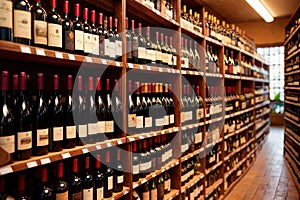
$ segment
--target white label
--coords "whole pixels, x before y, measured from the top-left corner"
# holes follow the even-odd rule
[[[97,188],[97,199],[103,199],[104,195],[104,190],[102,186],[101,188]]]
[[[145,200],[150,200],[150,194],[148,190],[147,192],[143,192],[142,195],[142,199]],[[153,195],[154,200],[155,199],[157,199],[157,193],[155,197],[154,194],[155,196],[154,192],[158,190],[153,190],[152,190],[151,193],[151,195]],[[152,191],[153,191],[153,194],[152,193]]]
[[[117,183],[120,184],[124,182],[124,179],[123,174],[122,176],[118,176],[117,179]]]
[[[6,168],[1,168],[0,170],[0,174],[3,175],[8,174],[13,172],[12,168],[10,167],[4,167]]]
[[[99,133],[105,133],[106,128],[105,125],[105,121],[99,121],[98,120],[97,125],[98,123]]]
[[[75,50],[83,50],[84,48],[84,32],[80,30],[75,30]]]
[[[87,125],[78,125],[79,129],[79,135],[80,139],[82,137],[87,137]]]
[[[31,149],[32,147],[32,132],[30,131],[26,131],[28,132],[18,132],[17,150],[22,150]]]
[[[108,43],[109,55],[110,58],[115,58],[116,57],[115,52],[115,48],[116,46],[115,42],[110,42]]]
[[[143,116],[136,116],[136,128],[143,128],[143,120],[144,120]]]
[[[61,48],[62,46],[62,25],[56,24],[48,23],[48,46],[55,47],[57,47]]]
[[[72,54],[68,54],[69,60],[75,60],[75,56]]]
[[[164,116],[164,125],[169,125],[169,115],[165,115],[167,116]]]
[[[164,118],[158,118],[160,119],[155,119],[155,123],[156,127],[159,127],[164,125]]]
[[[92,46],[92,53],[95,55],[99,55],[99,35],[92,35],[92,41],[93,39]]]
[[[36,44],[40,44],[47,45],[47,22],[44,21],[34,20],[34,28],[33,26],[34,30],[34,43]]]
[[[198,132],[200,133],[195,134],[195,144],[197,144],[201,142],[202,142],[202,132]]]
[[[62,158],[65,159],[72,157],[71,156],[69,152],[67,153],[62,154]]]
[[[117,57],[122,56],[122,41],[116,40],[115,43],[115,52],[116,56],[119,56]]]
[[[55,52],[55,54],[56,58],[63,59],[63,54],[60,52]]]
[[[12,28],[12,21],[13,17],[12,12],[13,8],[12,5],[12,1],[2,0],[0,0],[0,27],[11,28]]]
[[[108,177],[108,190],[112,190],[113,188],[113,176],[109,176],[111,177]]]
[[[129,114],[128,117],[128,126],[129,128],[136,127],[136,114]]]
[[[15,136],[13,135],[11,136],[4,136],[0,137],[0,145],[3,149],[9,153],[14,153],[15,151]]]
[[[83,189],[83,200],[93,200],[93,188],[88,188],[90,189]]]
[[[26,164],[28,168],[32,168],[37,166],[37,162],[35,161],[30,162],[26,163]]]
[[[14,29],[13,34],[14,32],[14,37],[20,38],[31,39],[31,13],[27,11],[18,10],[14,10]]]
[[[45,51],[42,49],[36,49],[36,54],[41,56],[45,56]],[[46,44],[47,44],[47,43],[46,42]]]
[[[49,141],[48,138],[49,137],[48,133],[48,129],[38,129],[37,132],[37,146],[47,146],[49,142],[47,141]]]
[[[76,138],[76,127],[74,126],[67,126],[66,129],[66,137],[67,139],[71,139]]]
[[[158,51],[155,51],[155,54],[156,60],[161,61],[162,61],[162,52]]]
[[[141,59],[146,59],[147,57],[146,53],[146,49],[143,47],[138,47],[138,58]]]
[[[93,135],[97,134],[98,128],[98,124],[96,123],[89,123],[88,126],[88,135]]]
[[[147,161],[149,162],[141,163],[140,166],[140,171],[145,171],[151,168],[152,164],[151,166],[151,161]]]
[[[45,159],[41,159],[40,161],[42,165],[48,164],[52,162],[51,161],[50,158],[43,158]]]
[[[53,127],[53,141],[62,141],[63,139],[63,127]]]
[[[109,39],[105,39],[104,42],[104,55],[109,57],[111,53],[110,50],[110,43]]]
[[[174,124],[174,114],[172,114],[169,116],[170,122],[170,124]]]
[[[203,108],[199,109],[196,109],[196,119],[198,120],[203,118],[204,116]]]
[[[147,58],[153,62],[154,64],[156,60],[155,54],[156,54],[154,50],[150,49],[148,49],[146,50]]]
[[[169,57],[167,53],[162,53],[162,59],[163,63],[168,63],[169,61]]]
[[[191,111],[187,111],[189,112],[185,112],[185,121],[187,121],[192,120],[193,112]]]
[[[106,133],[110,133],[114,132],[114,121],[105,121],[105,131]]]
[[[134,165],[133,168],[133,174],[135,175],[139,173],[139,170],[140,166],[138,165]]]
[[[93,45],[93,39],[92,41],[93,37],[92,34],[88,33],[84,33],[84,52],[87,53],[92,53]]]
[[[181,123],[185,122],[185,112],[181,112]]]
[[[151,190],[151,200],[157,200],[157,189],[153,189],[155,190]]]
[[[152,127],[152,117],[146,117],[145,120],[145,127],[148,127],[146,128],[151,127]]]
[[[31,54],[31,49],[29,47],[25,46],[21,46],[21,51],[22,53],[26,53]]]

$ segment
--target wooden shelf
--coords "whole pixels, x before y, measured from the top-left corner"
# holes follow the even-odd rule
[[[222,115],[221,117],[220,117],[213,119],[207,120],[205,124],[210,124],[220,121],[224,119]]]
[[[254,81],[255,80],[254,77],[241,76],[241,80]]]
[[[285,58],[286,61],[292,58],[298,54],[300,53],[300,49],[296,50],[298,51],[295,51],[291,54]]]
[[[140,70],[143,71],[154,72],[159,73],[157,72],[163,73],[176,74],[180,74],[180,70],[176,69],[173,69],[169,67],[164,67],[152,66],[139,64],[131,63],[127,63],[127,68],[130,69]]]
[[[264,95],[269,94],[270,91],[268,90],[261,92],[254,92],[256,96],[260,96]]]
[[[291,151],[290,149],[292,148],[288,147],[289,146],[285,144],[284,148],[286,152],[290,155],[291,158],[292,156],[293,162],[298,166],[296,167],[300,168],[300,163],[295,156],[296,155],[292,152]]]
[[[210,173],[222,165],[223,163],[224,162],[220,161],[213,166],[206,170],[205,171],[206,175]]]
[[[300,90],[300,87],[284,87],[285,90]]]
[[[234,155],[242,150],[254,141],[254,138],[253,138],[246,143],[236,149],[235,150],[225,157],[224,156],[224,161],[227,161],[228,160]]]
[[[172,128],[160,130],[158,131],[146,133],[137,134],[130,136],[127,137],[129,143],[130,142],[136,141],[138,140],[142,140],[146,138],[149,138],[161,135],[172,133],[174,133],[179,131],[179,127],[172,127]]]
[[[181,73],[184,75],[191,75],[200,76],[204,77],[204,72],[195,71],[187,70],[181,70]]]
[[[269,83],[269,79],[268,79],[254,78],[254,81],[257,82]]]
[[[88,144],[84,146],[76,146],[75,148],[69,149],[65,149],[59,152],[52,152],[42,156],[34,156],[27,160],[21,161],[16,161],[11,164],[3,166],[0,169],[0,175],[3,175],[20,171],[32,168],[62,160],[81,155],[91,152],[119,145],[126,143],[126,138],[121,138],[119,139],[107,140],[103,142],[94,144]]]
[[[222,74],[210,73],[206,73],[206,77],[210,77],[221,78],[223,77]]]
[[[128,187],[124,186],[123,189],[124,190],[118,193],[113,193],[112,197],[110,198],[104,198],[104,200],[116,200],[121,198],[126,195],[130,193],[130,187]]]
[[[268,119],[263,122],[263,123],[256,127],[255,128],[256,131],[260,129],[268,123],[271,121]]]
[[[198,182],[205,177],[203,173],[202,173],[198,175],[194,175],[194,177],[187,183],[183,186],[181,188],[181,193],[182,193],[187,190]]]
[[[255,106],[255,109],[257,109],[270,104],[270,102],[268,99],[267,101],[263,101],[263,102]]]
[[[237,80],[241,79],[241,76],[235,75],[226,74],[223,76],[227,79],[237,79]]]
[[[207,188],[206,189],[206,198],[216,189],[223,183],[223,179],[220,179],[217,181],[211,186]]]
[[[260,132],[256,134],[255,138],[258,139],[265,133],[265,130],[266,132],[269,128],[270,123],[266,123],[268,124],[266,125],[265,126]]]
[[[187,125],[185,125],[181,127],[181,130],[185,130],[200,127],[198,126],[202,126],[206,123],[203,122],[201,122],[199,123]]]
[[[285,130],[285,134],[292,140],[297,144],[300,146],[300,136],[296,134],[290,130],[286,128]]]
[[[288,72],[290,73],[285,73],[285,76],[288,76],[298,74],[300,73],[300,70],[295,70],[297,71]],[[300,27],[300,26],[299,25],[299,27]],[[299,67],[299,64],[298,65]]]
[[[295,174],[289,163],[286,163],[286,165],[288,168],[291,174],[297,189],[300,194],[300,184],[298,180],[300,178],[296,176],[298,175],[296,174]],[[284,162],[289,162],[287,160]]]
[[[222,44],[227,48],[229,48],[236,51],[241,51],[241,49],[239,47],[235,46],[232,45],[222,41]]]
[[[178,191],[180,190],[175,189],[171,189],[171,191],[167,194],[164,195],[164,200],[170,200],[178,196],[180,192]]]
[[[291,40],[300,29],[300,25],[298,25],[298,27],[291,33],[290,34],[288,38],[286,39],[285,40],[284,45],[285,47],[290,40]]]
[[[268,109],[262,113],[256,115],[256,119],[263,117],[265,115],[269,114],[270,113],[270,109]]]
[[[237,111],[237,112],[226,115],[225,114],[225,119],[231,118],[237,116],[251,111],[254,110],[254,107],[253,107],[239,111]]]
[[[181,158],[181,162],[187,161],[189,159],[202,152],[204,152],[205,149],[203,147],[197,150],[182,157]]]
[[[300,124],[299,124],[295,122],[293,122],[295,121],[285,116],[284,119],[289,122],[295,125],[300,128]]]
[[[200,31],[191,30],[190,28],[185,27],[183,23],[181,23],[180,22],[181,29],[183,34],[190,36],[195,38],[195,37],[197,38],[204,39],[205,35],[204,37],[203,33],[198,32]],[[182,18],[180,18],[181,22],[182,22]],[[203,31],[203,28],[202,29]]]
[[[254,122],[252,122],[250,123],[239,130],[237,130],[231,133],[225,135],[224,138],[224,139],[228,139],[228,138],[240,133],[241,133],[249,128],[254,125]]]
[[[300,106],[300,103],[296,103],[291,101],[285,100],[284,103],[290,104],[296,106]]]

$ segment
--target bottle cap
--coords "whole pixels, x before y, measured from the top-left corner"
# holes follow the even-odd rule
[[[97,87],[96,90],[99,91],[101,90],[101,80],[99,76],[97,79],[96,77],[96,83]]]
[[[139,34],[142,34],[142,24],[140,23],[138,23],[138,28]]]
[[[115,88],[114,89],[116,93],[117,91],[118,93],[119,89],[118,79],[115,79]]]
[[[19,176],[19,187],[18,188],[20,193],[23,193],[25,190],[25,176],[26,175],[22,174],[20,175]]]
[[[80,4],[75,4],[74,15],[77,17],[81,16],[80,15]]]
[[[109,27],[112,28],[112,16],[110,16],[109,19]]]
[[[110,80],[108,79],[106,79],[106,90],[109,91],[110,91]]]
[[[85,169],[89,169],[90,167],[90,158],[88,155],[86,158],[85,165]]]
[[[100,169],[101,165],[100,155],[96,155],[96,169]]]
[[[69,2],[68,1],[64,1],[64,5],[63,10],[64,13],[68,13],[69,11]],[[41,0],[37,0],[39,1]]]
[[[20,90],[26,90],[26,83],[27,77],[25,72],[20,72]]]
[[[13,75],[12,80],[13,78],[13,90],[16,91],[18,90],[19,86],[19,82],[18,75]]]
[[[68,90],[72,90],[73,86],[73,84],[72,75],[68,75],[67,80],[67,88]]]
[[[88,81],[89,79],[88,84],[88,91],[93,91],[93,77],[89,77]]]
[[[42,176],[41,181],[44,183],[48,182],[47,181],[47,167],[43,167],[42,170]]]
[[[84,20],[88,20],[88,8],[84,8],[83,14],[83,18]]]
[[[94,23],[95,23],[96,19],[95,20],[96,14],[95,10],[92,10],[91,13],[91,22]]]
[[[117,28],[118,26],[118,19],[116,17],[114,20],[114,27]]]
[[[50,1],[51,7],[56,8],[56,0],[52,0]]]
[[[73,161],[73,172],[76,173],[78,172],[78,158],[74,158]]]
[[[134,20],[131,20],[131,29],[134,30]]]
[[[77,88],[78,86],[78,91],[82,91],[82,76],[78,76],[78,85]]]
[[[59,162],[58,165],[58,178],[62,178],[63,176],[63,162]]]
[[[98,16],[98,23],[101,25],[103,25],[103,13],[99,13]]]
[[[126,29],[128,29],[128,18],[126,16],[125,21]]]
[[[52,89],[57,90],[59,89],[59,79],[58,75],[54,75],[54,88]]]

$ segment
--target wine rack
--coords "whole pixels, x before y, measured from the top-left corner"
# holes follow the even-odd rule
[[[173,88],[176,93],[181,94],[183,77],[190,82],[200,86],[200,92],[203,99],[204,117],[203,122],[181,124],[181,113],[179,100],[174,100],[175,118],[175,123],[174,127],[157,131],[152,131],[131,135],[126,135],[127,115],[123,114],[123,137],[83,146],[77,146],[71,149],[65,149],[60,152],[52,152],[43,156],[34,156],[28,160],[19,161],[0,167],[0,176],[5,177],[15,173],[22,173],[61,161],[99,151],[104,151],[113,147],[121,146],[129,152],[121,162],[129,170],[132,166],[132,142],[142,141],[154,137],[176,133],[179,136],[174,138],[175,143],[172,147],[173,153],[173,159],[160,169],[153,172],[136,182],[132,182],[132,174],[124,173],[125,178],[123,192],[113,193],[113,199],[132,199],[133,190],[137,189],[168,170],[173,177],[171,190],[163,199],[181,199],[184,193],[192,188],[196,183],[200,183],[202,188],[199,199],[205,199],[213,195],[217,189],[219,194],[218,198],[222,199],[228,195],[235,185],[251,167],[268,133],[270,124],[268,120],[269,109],[268,108],[270,101],[255,102],[246,108],[242,108],[243,98],[242,100],[244,86],[250,88],[253,95],[257,87],[264,88],[264,92],[258,92],[255,96],[265,96],[268,100],[268,90],[269,78],[263,77],[247,76],[243,74],[226,74],[223,56],[226,49],[234,51],[239,64],[243,55],[251,64],[268,71],[269,67],[262,58],[239,47],[210,38],[206,34],[206,25],[202,27],[202,32],[190,29],[180,22],[181,0],[175,0],[176,18],[171,19],[163,13],[145,6],[138,0],[100,0],[96,1],[88,0],[81,0],[80,3],[114,13],[114,16],[119,18],[118,31],[125,32],[125,17],[128,15],[148,25],[166,27],[178,32],[181,39],[181,32],[196,40],[205,48],[207,44],[217,48],[220,72],[214,73],[203,71],[195,71],[181,68],[180,55],[177,55],[177,69],[165,68],[158,66],[151,66],[144,64],[127,63],[126,54],[122,55],[122,61],[117,61],[89,56],[79,55],[30,46],[0,40],[0,57],[4,62],[0,69],[17,71],[22,70],[34,72],[42,72],[51,74],[55,72],[62,74],[69,72],[76,74],[82,63],[90,69],[105,69],[118,77],[126,76],[120,85],[122,93],[121,99],[124,105],[128,104],[126,72],[133,70],[135,74],[166,75],[175,81]],[[220,118],[206,119],[207,100],[206,82],[217,82],[223,85],[232,84],[236,85],[239,104],[237,111],[226,115],[224,107],[226,103],[224,90],[220,92],[218,99],[223,106]],[[212,135],[212,132],[207,131],[210,126],[214,126],[227,120],[238,118],[247,113],[251,113],[254,117],[249,123],[231,132],[225,133],[223,127],[219,129],[220,135],[218,139],[213,142],[207,142],[207,135]],[[182,132],[198,128],[200,127],[202,134],[202,143],[201,148],[188,151],[185,155],[181,157],[180,150]],[[203,155],[200,160],[201,166],[201,173],[195,176],[183,186],[181,186],[181,171],[182,163],[199,155]],[[233,137],[237,137],[250,130],[253,134],[245,143],[238,146],[229,155],[225,149],[225,141]],[[219,148],[219,161],[206,169],[206,154],[212,150],[216,143]],[[240,152],[248,148],[250,149],[246,156],[239,160],[230,171],[224,173],[225,162],[231,158],[240,155]],[[227,178],[244,166],[241,174],[228,185]],[[219,176],[209,186],[205,185],[209,175],[215,173]],[[205,9],[201,3],[194,2],[201,10],[200,15],[203,16]],[[176,48],[179,53],[182,46],[179,41]],[[29,69],[19,64],[27,64],[34,67]],[[256,114],[257,109],[266,108],[263,112]],[[255,125],[258,119],[264,122],[259,126]],[[127,113],[127,109],[125,105],[122,112]],[[201,68],[206,69],[203,61]],[[205,20],[202,16],[202,24],[205,24]],[[297,53],[288,56],[294,57]],[[122,51],[125,52],[125,44]],[[289,156],[294,159],[293,154]],[[125,37],[121,39],[125,42]],[[298,27],[295,32],[299,31]]]
[[[291,113],[292,108],[298,109],[300,105],[296,94],[299,92],[300,88],[298,84],[293,84],[298,81],[296,79],[300,72],[299,69],[300,61],[299,63],[300,55],[299,41],[300,29],[300,6],[299,4],[294,13],[290,19],[285,29],[286,33],[285,44],[285,84],[285,110],[284,114],[285,124],[284,147],[284,154],[286,161],[288,167],[291,173],[296,186],[300,193],[300,174],[299,176],[300,160],[299,155],[300,141],[299,132],[297,131],[299,128],[299,122],[297,119],[297,113]]]

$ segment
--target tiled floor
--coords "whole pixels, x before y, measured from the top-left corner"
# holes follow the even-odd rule
[[[299,195],[293,181],[290,173],[287,167],[284,162],[283,149],[284,129],[276,127],[271,127],[270,133],[265,144],[263,148],[260,152],[253,166],[237,185],[236,185],[232,191],[225,200],[299,200]]]

